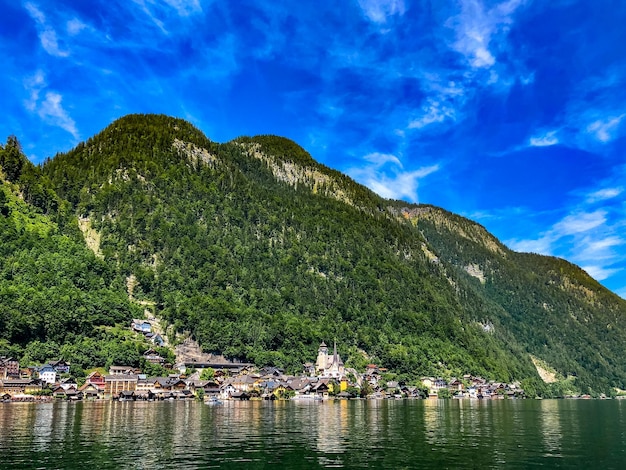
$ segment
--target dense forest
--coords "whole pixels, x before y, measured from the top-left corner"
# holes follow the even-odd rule
[[[319,341],[336,339],[348,365],[360,369],[371,361],[388,368],[395,377],[409,381],[425,375],[480,375],[499,381],[520,380],[527,389],[546,395],[563,393],[566,386],[593,393],[626,387],[626,373],[619,349],[626,338],[626,303],[599,285],[577,267],[558,259],[511,252],[475,223],[438,208],[385,200],[338,172],[316,163],[305,150],[290,140],[274,136],[245,137],[223,144],[214,143],[186,121],[158,115],[129,115],[67,153],[57,155],[39,167],[27,161],[13,136],[0,150],[1,185],[0,350],[37,362],[58,354],[80,367],[139,361],[143,346],[125,333],[131,318],[142,313],[136,301],[144,301],[173,331],[190,333],[206,351],[298,371],[303,362],[313,360]],[[531,358],[537,358],[555,369],[563,380],[549,387],[540,380]],[[133,280],[132,296],[127,292],[129,279]]]

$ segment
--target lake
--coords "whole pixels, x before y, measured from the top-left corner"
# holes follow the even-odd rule
[[[365,401],[288,402],[232,402],[211,406],[196,402],[63,402],[36,404],[20,403],[0,404],[0,468],[81,468],[85,469],[122,468],[152,469],[161,468],[271,468],[281,465],[285,468],[511,468],[626,468],[626,401],[612,400],[369,400]]]

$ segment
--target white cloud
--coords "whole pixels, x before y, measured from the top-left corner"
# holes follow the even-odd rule
[[[505,242],[512,250],[520,252],[541,254],[546,255],[553,255],[553,249],[552,245],[554,241],[550,235],[543,235],[545,236],[532,240],[509,240]]]
[[[74,121],[69,115],[62,105],[62,95],[56,92],[51,91],[47,91],[43,100],[39,97],[41,93],[47,86],[44,73],[39,69],[35,74],[24,79],[23,84],[25,89],[28,94],[28,98],[24,100],[24,105],[27,110],[37,114],[42,119],[52,125],[60,127],[70,133],[75,139],[79,140],[79,135]]]
[[[537,147],[542,147],[555,145],[559,143],[559,139],[556,136],[557,131],[553,130],[554,131],[549,131],[534,137],[531,137],[529,142],[530,146]]]
[[[59,44],[56,32],[48,23],[44,13],[34,4],[29,2],[24,5],[29,14],[36,24],[40,41],[44,49],[51,55],[59,57],[65,57],[69,56],[69,51],[63,50]]]
[[[439,168],[437,164],[433,166],[426,167],[410,172],[401,172],[388,174],[384,173],[370,173],[364,183],[367,186],[382,197],[392,199],[407,199],[413,202],[418,202],[418,197],[417,192],[419,180],[430,174],[436,172]]]
[[[70,133],[75,139],[79,139],[79,135],[74,121],[62,106],[62,97],[59,93],[51,92],[47,92],[45,96],[45,100],[41,103],[38,112],[39,116],[53,125],[60,127]]]
[[[169,35],[169,31],[165,27],[164,23],[159,19],[146,3],[146,0],[136,0],[132,0],[135,4],[139,6],[141,9],[150,19],[161,31],[164,35]],[[151,0],[147,0],[152,6],[155,3]]]
[[[200,4],[199,0],[164,0],[168,5],[176,10],[179,16],[188,16],[202,12],[202,8]]]
[[[403,167],[399,159],[395,155],[379,153],[371,153],[363,157],[363,159],[371,163],[373,163],[377,166],[381,166],[387,163],[393,163],[401,167]]]
[[[396,15],[402,16],[405,12],[404,0],[358,0],[359,5],[362,10],[364,15],[372,22],[380,24],[385,24],[390,17]]]
[[[39,95],[42,89],[46,87],[45,77],[42,71],[38,70],[33,76],[27,78],[23,81],[24,87],[29,94],[29,98],[23,102],[27,110],[32,111],[36,110],[37,103],[39,99]]]
[[[537,239],[523,240],[510,240],[505,243],[516,251],[536,253],[546,255],[562,256],[578,264],[594,278],[602,281],[623,270],[619,266],[624,257],[620,247],[626,245],[626,239],[620,234],[624,231],[620,227],[620,223],[610,219],[608,210],[599,210],[588,212],[578,210],[568,215],[557,222]]]
[[[586,232],[603,224],[607,221],[607,213],[603,210],[599,210],[589,213],[579,213],[571,214],[553,226],[553,230],[558,237],[559,238],[570,235],[579,234],[583,232]]]
[[[370,153],[362,158],[369,163],[363,166],[350,168],[345,172],[357,181],[365,185],[384,198],[395,199],[404,199],[414,202],[418,201],[417,189],[418,191],[419,180],[439,170],[439,165],[433,165],[421,168],[411,171],[402,171],[402,164],[399,158],[392,154],[374,153]]]
[[[606,279],[620,271],[620,269],[610,269],[595,265],[590,265],[586,266],[581,266],[581,268],[587,272],[591,277],[599,281],[605,280]]]
[[[453,121],[456,120],[456,109],[448,104],[433,98],[428,98],[426,104],[422,106],[422,116],[409,122],[408,127],[410,129],[420,129],[434,123],[441,123],[448,119]]]
[[[74,36],[80,33],[83,29],[87,28],[87,25],[86,25],[78,19],[76,18],[72,18],[74,19],[69,20],[66,25],[66,29],[69,35]]]
[[[511,0],[499,4],[488,10],[481,0],[461,0],[461,14],[449,19],[449,24],[456,30],[456,40],[452,46],[454,50],[464,55],[473,68],[490,68],[496,63],[496,59],[490,49],[490,45],[493,36],[501,32],[508,32],[508,27],[512,22],[512,16],[520,5],[524,3],[524,0]]]
[[[618,128],[622,120],[626,114],[623,114],[619,116],[614,116],[596,120],[587,126],[586,131],[596,138],[599,142],[606,143],[614,139]]]
[[[592,203],[612,199],[618,196],[623,192],[624,188],[622,187],[613,187],[611,188],[604,188],[591,193],[587,195],[587,202]]]

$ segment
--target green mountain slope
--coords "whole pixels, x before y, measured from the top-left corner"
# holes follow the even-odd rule
[[[60,209],[64,204],[50,188],[41,187],[49,184],[36,168],[22,155],[16,141],[11,139],[0,150],[0,162],[4,164],[0,173],[0,353],[22,357],[27,361],[39,362],[63,354],[71,355],[77,366],[99,366],[126,356],[118,338],[106,329],[124,321],[140,310],[129,302],[112,266],[105,261],[98,258],[86,247],[74,217]],[[39,204],[28,187],[35,184],[51,203]],[[5,171],[8,155],[21,163],[12,167],[20,171]]]
[[[512,253],[478,225],[437,208],[384,200],[344,175],[315,162],[299,145],[275,136],[244,137],[225,144],[213,143],[187,122],[163,116],[130,115],[120,119],[83,144],[44,163],[36,180],[57,204],[39,207],[40,216],[58,220],[66,233],[79,224],[83,232],[82,251],[93,250],[92,261],[107,268],[107,289],[116,293],[131,278],[134,299],[154,302],[155,313],[179,332],[189,331],[206,350],[297,370],[303,362],[312,360],[320,340],[335,338],[348,364],[358,367],[373,361],[407,378],[429,375],[479,374],[497,380],[523,380],[526,387],[544,390],[530,355],[549,364],[565,377],[576,374],[575,384],[585,391],[608,391],[612,385],[626,388],[626,375],[617,350],[624,340],[625,303],[563,260]],[[128,320],[132,314],[128,301],[118,315]]]

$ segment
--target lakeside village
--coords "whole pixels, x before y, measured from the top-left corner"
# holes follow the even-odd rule
[[[222,360],[204,363],[195,359],[172,366],[151,347],[143,355],[146,362],[170,368],[171,373],[166,377],[149,377],[137,368],[123,365],[112,365],[106,375],[96,370],[90,373],[81,385],[69,378],[70,364],[62,359],[50,361],[42,366],[21,368],[17,359],[0,356],[0,402],[67,400],[188,400],[197,399],[212,403],[228,400],[274,400],[278,399],[313,400],[364,398],[378,399],[427,398],[484,399],[526,398],[518,383],[499,383],[468,375],[448,380],[442,378],[422,377],[420,386],[412,386],[394,381],[385,381],[383,377],[388,370],[369,363],[364,374],[345,367],[334,342],[332,352],[323,341],[319,347],[316,362],[303,364],[303,374],[298,376],[286,375],[283,370],[275,367],[258,368],[249,363]],[[130,328],[143,335],[156,346],[163,346],[164,342],[162,336],[152,332],[150,321],[134,320]]]

